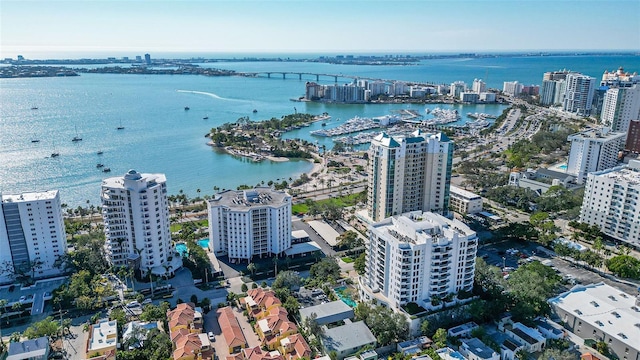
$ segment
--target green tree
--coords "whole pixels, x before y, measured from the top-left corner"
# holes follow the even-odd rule
[[[432,338],[434,345],[434,347],[438,349],[446,346],[447,334],[446,330],[442,328],[438,328]]]
[[[615,275],[623,278],[640,279],[640,260],[628,255],[619,255],[611,258],[606,261],[605,264],[609,270],[615,274]]]
[[[52,318],[54,317],[48,317],[38,322],[34,323],[30,326],[24,331],[24,336],[29,339],[33,339],[45,336],[54,337],[58,335],[60,331],[59,323]]]
[[[358,274],[362,276],[365,273],[366,255],[365,253],[362,253],[355,259],[354,264],[354,268]]]
[[[574,360],[578,357],[567,350],[561,350],[553,348],[547,347],[540,356],[538,360]]]
[[[335,258],[331,257],[326,257],[319,262],[311,266],[310,271],[310,277],[318,283],[318,284],[323,283],[332,279],[334,280],[340,278],[340,268]]]
[[[144,306],[142,313],[140,315],[140,319],[144,321],[162,321],[166,320],[166,314],[169,309],[169,302],[163,302],[158,305],[149,304]]]
[[[283,305],[283,306],[287,311],[290,316],[297,317],[298,313],[299,313],[300,305],[297,299],[292,296],[288,296],[285,301]]]
[[[276,289],[281,288],[294,289],[300,286],[302,279],[299,274],[293,271],[281,271],[276,277],[272,284],[272,288]]]

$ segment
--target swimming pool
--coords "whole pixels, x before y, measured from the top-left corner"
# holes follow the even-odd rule
[[[178,253],[182,256],[186,256],[188,253],[187,245],[184,243],[180,242],[175,245],[175,248]],[[209,244],[209,240],[210,239],[206,238],[197,241],[198,245],[205,249],[206,250],[208,250]]]
[[[335,292],[340,299],[349,306],[353,308],[357,307],[357,303],[351,298],[350,294],[346,293],[345,294],[346,286],[342,286],[334,289]]]
[[[563,165],[559,165],[558,168],[562,170],[567,170],[568,167],[567,164],[561,164]]]

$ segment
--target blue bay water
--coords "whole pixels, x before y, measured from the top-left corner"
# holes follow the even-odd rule
[[[331,128],[354,116],[369,117],[385,115],[400,109],[414,109],[424,114],[424,106],[396,104],[349,105],[290,102],[304,93],[304,83],[315,78],[302,79],[222,77],[147,75],[83,74],[79,77],[0,79],[0,192],[11,193],[57,189],[61,191],[62,201],[72,206],[98,204],[101,179],[106,177],[120,175],[133,168],[143,172],[161,172],[166,174],[170,194],[182,190],[191,196],[213,193],[213,187],[234,188],[241,184],[255,185],[261,182],[288,180],[312,169],[312,164],[304,161],[254,163],[215,151],[207,145],[204,135],[211,128],[247,115],[253,120],[277,118],[295,111],[316,114],[327,112],[333,117],[326,127]],[[442,60],[427,60],[416,66],[361,66],[308,63],[229,62],[209,64],[207,66],[245,71],[293,71],[343,74],[390,79],[444,83],[460,80],[470,83],[475,78],[487,78],[490,87],[501,87],[502,81],[518,80],[524,83],[541,83],[542,72],[566,68],[599,77],[603,71],[623,66],[632,71],[637,70],[638,57],[629,56],[589,57],[498,58],[462,61]],[[286,134],[285,138],[300,137],[331,148],[331,139],[311,136],[308,131],[321,128],[320,122],[308,127]],[[457,106],[459,113],[478,112],[500,114],[504,107],[497,105]],[[108,175],[95,167],[99,162],[112,170]],[[76,134],[84,139],[79,142],[70,141]],[[49,157],[52,152],[60,152],[60,157]],[[324,78],[320,82],[331,83],[334,79]],[[125,130],[115,130],[121,123]],[[39,139],[40,143],[32,143],[31,139]]]

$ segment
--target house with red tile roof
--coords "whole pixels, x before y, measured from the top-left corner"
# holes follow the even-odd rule
[[[261,311],[268,311],[273,308],[278,307],[282,305],[281,301],[275,296],[275,292],[271,290],[265,290],[261,288],[256,288],[248,291],[246,297],[240,299],[240,303],[246,308],[248,313],[250,317],[255,318],[259,315]]]
[[[301,334],[294,334],[280,340],[280,347],[279,349],[281,354],[284,354],[284,360],[296,360],[304,358],[309,359],[311,358],[311,354],[312,352],[310,347],[304,338]]]
[[[203,319],[201,311],[192,303],[183,303],[178,305],[174,310],[168,310],[167,313],[168,330],[171,332],[181,329],[187,329],[193,333],[201,333],[203,326]]]
[[[226,306],[217,310],[218,320],[222,334],[228,346],[229,353],[231,354],[239,352],[247,346],[247,343],[246,339],[231,307]]]
[[[264,351],[258,346],[252,348],[247,348],[242,350],[245,360],[284,360],[283,356],[277,351]]]
[[[288,311],[282,307],[278,306],[270,310],[267,315],[256,322],[255,328],[259,338],[262,340],[262,344],[271,350],[275,350],[279,345],[280,339],[281,339],[298,332],[297,326],[288,319]]]
[[[206,334],[198,333],[186,333],[183,328],[174,338],[175,349],[173,353],[173,360],[204,360],[208,359],[212,360],[214,357],[214,350]]]

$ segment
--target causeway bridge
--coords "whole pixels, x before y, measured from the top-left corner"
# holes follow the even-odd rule
[[[285,79],[292,79],[303,80],[303,76],[306,78],[315,78],[315,81],[320,81],[320,77],[333,79],[336,84],[339,79],[358,79],[374,81],[390,82],[388,83],[399,81],[397,80],[387,79],[359,76],[339,74],[320,73],[304,72],[278,71],[270,71],[268,72],[238,72],[237,75],[249,77],[263,77],[270,78],[274,77]],[[408,83],[417,84],[413,82],[406,82]]]

